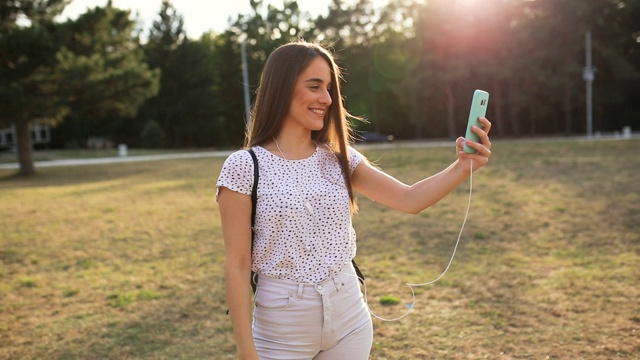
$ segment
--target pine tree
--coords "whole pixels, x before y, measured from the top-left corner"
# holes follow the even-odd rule
[[[60,84],[60,93],[72,110],[65,120],[66,126],[75,128],[77,140],[82,144],[88,136],[111,135],[110,125],[116,118],[132,119],[136,116],[138,109],[145,100],[157,93],[159,85],[159,71],[150,69],[144,61],[144,56],[137,37],[134,33],[135,22],[131,19],[129,11],[114,8],[110,2],[104,7],[98,7],[89,10],[75,21],[71,20],[61,25],[61,48],[56,56],[57,62],[55,74]],[[108,134],[96,134],[97,129],[102,129]]]
[[[33,163],[30,124],[35,121],[46,123],[55,123],[61,120],[68,110],[61,102],[56,90],[57,85],[51,71],[55,67],[56,39],[56,26],[52,19],[63,10],[67,0],[10,0],[0,2],[0,110],[0,125],[4,127],[15,125],[18,159],[20,166],[19,175],[32,175],[35,171]],[[19,25],[17,20],[22,17],[28,20],[29,25]]]

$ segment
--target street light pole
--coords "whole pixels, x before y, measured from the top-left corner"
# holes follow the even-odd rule
[[[251,118],[249,86],[249,82],[247,61],[247,57],[245,36],[242,40],[241,45],[242,69],[243,77],[244,101],[245,105],[245,124],[248,126],[250,122]]]
[[[591,46],[591,34],[590,30],[587,30],[586,35],[586,66],[583,71],[583,78],[586,83],[586,109],[587,131],[587,137],[590,138],[593,136],[593,128],[592,124],[593,120],[592,107],[592,84],[594,80],[595,76],[595,70],[592,65]]]

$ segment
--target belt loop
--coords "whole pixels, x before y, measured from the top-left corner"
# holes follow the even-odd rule
[[[337,292],[341,291],[340,290],[337,282],[336,279],[337,276],[334,276],[332,279]]]
[[[298,288],[297,297],[299,301],[300,299],[301,301],[303,292],[304,286],[304,284],[300,283],[299,285],[298,283]]]

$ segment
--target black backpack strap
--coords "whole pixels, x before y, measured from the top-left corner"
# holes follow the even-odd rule
[[[259,175],[259,170],[258,165],[257,158],[253,150],[249,149],[248,151],[252,158],[254,165],[254,179],[251,196],[252,207],[251,220],[251,252],[250,256],[252,256],[254,245],[254,232],[257,200],[257,190]],[[255,295],[258,276],[258,274],[251,270],[251,277],[250,281],[253,292]],[[229,314],[229,310],[227,310],[225,314]]]
[[[254,238],[255,230],[254,232],[256,214],[257,200],[257,191],[259,175],[259,170],[257,157],[253,149],[249,149],[248,151],[252,158],[254,165],[254,178],[252,191],[251,196],[252,205],[251,222],[251,232],[252,236],[251,241],[251,254],[253,253],[254,245]],[[251,273],[251,280],[250,282],[252,287],[253,293],[255,293],[258,279],[258,274],[253,271]]]
[[[352,263],[359,281],[364,285],[365,277],[361,271],[355,260],[356,259],[352,259]]]

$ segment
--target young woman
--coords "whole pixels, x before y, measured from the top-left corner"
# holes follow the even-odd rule
[[[303,41],[282,45],[269,56],[263,71],[246,138],[246,148],[254,151],[258,161],[259,175],[253,252],[251,222],[254,167],[250,152],[243,150],[231,154],[223,165],[217,184],[217,199],[220,209],[226,253],[225,274],[228,303],[239,359],[280,359],[353,360],[368,359],[372,343],[372,322],[351,261],[356,254],[356,237],[350,220],[355,208],[354,191],[388,207],[415,214],[439,201],[469,176],[471,163],[474,171],[486,164],[491,154],[488,134],[492,124],[484,118],[479,119],[484,127],[474,129],[481,142],[466,142],[479,152],[467,155],[462,149],[465,139],[456,140],[457,160],[443,171],[409,186],[373,166],[358,152],[349,146],[350,130],[340,88],[340,71],[331,54],[320,46]],[[252,269],[259,275],[253,306],[250,282]]]

